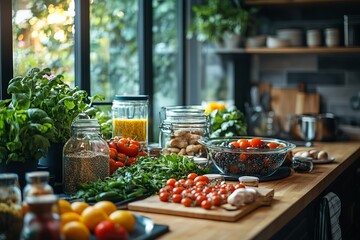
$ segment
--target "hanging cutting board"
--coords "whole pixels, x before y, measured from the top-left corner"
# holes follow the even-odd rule
[[[286,118],[290,113],[290,115],[295,114],[295,109],[298,90],[297,89],[285,88],[272,88],[271,91],[271,109],[274,111],[275,115],[279,117],[281,125],[284,129],[284,127],[286,123]]]
[[[298,92],[296,95],[296,101],[295,114],[302,114],[306,113],[317,114],[320,112],[320,95],[317,93],[312,93]]]
[[[179,203],[161,202],[158,196],[153,196],[146,199],[134,202],[128,204],[128,209],[130,210],[164,214],[205,219],[224,221],[236,221],[247,214],[262,206],[266,206],[270,205],[274,195],[274,190],[266,188],[258,188],[259,196],[255,202],[236,209],[227,210],[222,207],[214,207],[210,210],[206,210],[200,207],[186,207]]]

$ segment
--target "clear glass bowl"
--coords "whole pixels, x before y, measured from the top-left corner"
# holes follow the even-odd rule
[[[241,136],[237,137],[204,138],[203,138],[198,141],[205,146],[209,157],[216,168],[222,173],[228,176],[234,177],[245,176],[267,177],[275,173],[283,163],[289,150],[295,148],[294,144],[282,140],[271,138],[256,137],[261,139],[266,144],[272,142],[276,143],[282,146],[281,148],[234,148],[228,147],[228,143],[242,139],[251,140],[255,137],[246,136]]]

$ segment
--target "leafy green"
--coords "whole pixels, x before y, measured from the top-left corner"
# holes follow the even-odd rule
[[[247,126],[245,117],[243,113],[234,106],[230,107],[219,110],[213,110],[210,114],[211,137],[219,137],[223,136],[227,137],[236,136],[247,135]]]
[[[63,81],[64,79],[63,75],[53,75],[50,69],[46,68],[42,70],[38,68],[31,68],[25,76],[19,76],[11,79],[7,90],[9,94],[12,94],[11,106],[17,109],[40,108],[45,111],[50,118],[54,121],[55,133],[55,137],[54,141],[65,143],[70,137],[71,124],[74,118],[80,113],[86,111],[90,111],[91,105],[95,99],[103,100],[105,98],[101,95],[96,95],[90,98],[85,90],[80,90],[76,87],[72,88]]]
[[[159,189],[163,187],[168,179],[171,178],[179,179],[184,178],[191,172],[195,172],[200,175],[208,173],[208,169],[200,167],[187,157],[180,156],[175,154],[164,156],[164,155],[154,158],[146,156],[144,157],[139,157],[136,164],[130,166],[125,168],[120,168],[110,177],[104,180],[100,180],[79,185],[79,191],[72,197],[77,198],[82,198],[88,201],[95,200],[97,195],[109,192],[116,192],[120,197],[123,200],[131,198],[137,193],[142,195],[147,194],[155,194]]]

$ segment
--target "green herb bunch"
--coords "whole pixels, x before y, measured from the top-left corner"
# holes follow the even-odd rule
[[[230,107],[219,110],[213,110],[210,114],[211,137],[219,137],[226,136],[224,137],[238,136],[247,135],[247,126],[245,117],[243,113],[234,106]]]
[[[94,97],[89,97],[87,92],[83,90],[79,90],[78,87],[71,87],[63,81],[64,79],[63,75],[53,75],[50,69],[46,68],[42,70],[38,68],[33,68],[24,76],[19,76],[14,78],[9,82],[8,93],[12,95],[12,100],[11,105],[16,106],[20,109],[37,108],[41,109],[47,113],[49,117],[53,120],[55,129],[55,142],[65,143],[70,137],[71,125],[73,120],[79,113],[83,112],[90,111],[92,103],[96,99],[103,100],[103,96],[99,95],[95,95]]]

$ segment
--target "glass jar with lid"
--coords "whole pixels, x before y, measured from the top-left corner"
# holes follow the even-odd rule
[[[202,137],[209,137],[209,125],[210,127],[208,116],[205,112],[203,107],[199,106],[174,106],[172,107],[163,107],[160,112],[160,126],[159,143],[163,150],[163,154],[166,155],[173,153],[181,155],[200,157],[206,157],[206,148],[197,141]]]
[[[121,136],[126,138],[129,137],[136,140],[143,145],[147,146],[148,142],[148,123],[149,101],[149,95],[136,95],[126,96],[116,95],[113,101],[112,109],[113,131],[113,136]]]
[[[19,239],[22,226],[23,216],[22,212],[21,199],[21,192],[18,185],[18,175],[14,173],[5,173],[0,175],[0,239]]]
[[[52,211],[53,206],[58,203],[58,198],[52,194],[47,195],[31,196],[26,198],[26,202],[29,207],[29,211],[25,215],[24,220],[24,224],[21,235],[21,240],[53,239],[51,240],[63,239],[60,229],[60,218],[58,214]]]
[[[33,171],[35,172],[30,172],[26,173],[26,178],[27,184],[24,188],[23,193],[23,199],[25,200],[27,196],[36,196],[40,195],[53,194],[54,192],[52,187],[48,184],[50,174],[46,171]]]
[[[72,134],[69,140],[65,144],[63,150],[63,174],[64,178],[63,189],[65,193],[75,193],[77,189],[76,185],[90,181],[94,181],[98,179],[103,179],[109,175],[109,148],[107,142],[101,137],[100,126],[96,119],[90,119],[88,115],[82,112],[74,121],[72,125]]]

